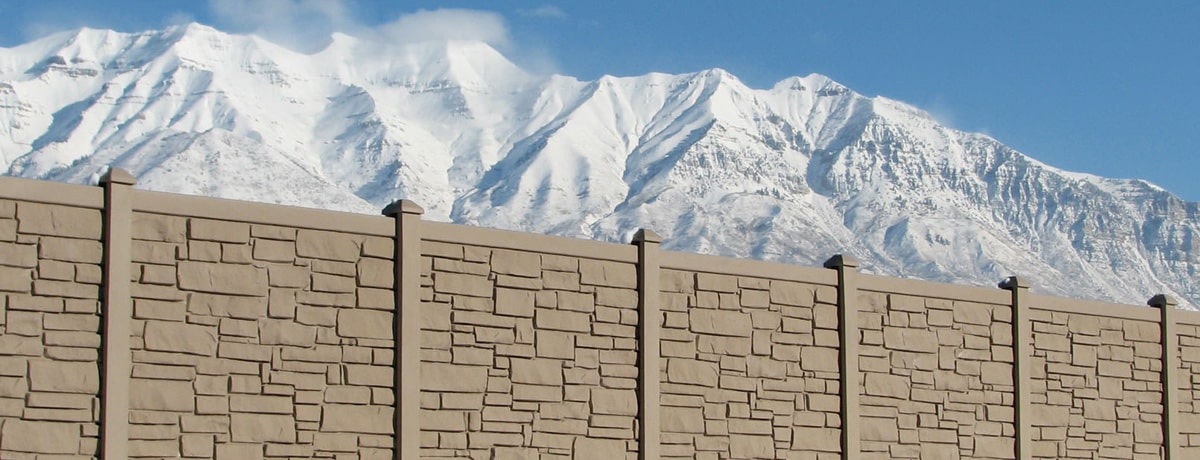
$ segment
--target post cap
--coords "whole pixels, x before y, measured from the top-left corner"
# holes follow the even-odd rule
[[[641,228],[635,234],[632,239],[632,244],[638,244],[645,243],[658,244],[662,243],[663,239],[660,235],[651,229]]]
[[[1156,308],[1173,308],[1178,305],[1177,301],[1171,297],[1165,294],[1156,294],[1147,301],[1147,305]]]
[[[1030,286],[1026,280],[1018,276],[1009,276],[998,283],[998,287],[1005,290],[1028,289]]]
[[[137,181],[135,177],[125,169],[114,167],[110,167],[102,176],[99,181],[100,185],[112,184],[133,186]]]
[[[856,269],[861,265],[858,259],[851,255],[845,254],[835,254],[823,263],[824,268],[835,269],[841,268]]]
[[[389,217],[394,217],[401,214],[423,215],[424,209],[415,202],[407,199],[401,199],[393,202],[382,209],[382,214]]]

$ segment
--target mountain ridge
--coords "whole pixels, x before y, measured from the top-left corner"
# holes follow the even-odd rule
[[[925,111],[882,96],[866,97],[819,73],[783,79],[767,89],[751,89],[726,70],[712,69],[678,75],[604,76],[592,81],[527,72],[482,42],[435,42],[387,45],[346,35],[334,36],[322,50],[302,54],[253,36],[233,35],[195,24],[139,33],[83,29],[0,50],[0,156],[7,174],[84,183],[110,164],[131,170],[143,188],[373,213],[392,200],[405,197],[423,204],[432,219],[559,235],[620,241],[631,229],[649,226],[665,236],[668,248],[812,264],[835,252],[855,253],[869,270],[882,274],[986,285],[1010,274],[1024,274],[1045,292],[1138,303],[1157,291],[1175,295],[1187,306],[1200,305],[1200,204],[1185,201],[1148,182],[1063,171],[1029,157],[988,136],[944,127]]]

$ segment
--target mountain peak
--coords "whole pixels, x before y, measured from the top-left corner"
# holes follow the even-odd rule
[[[482,41],[462,40],[428,41],[402,45],[395,55],[387,58],[395,62],[398,58],[407,66],[407,71],[412,78],[420,82],[452,82],[466,88],[482,88],[504,86],[519,83],[528,79],[529,75],[492,46]]]
[[[223,36],[230,35],[211,26],[194,21],[181,24],[171,25],[161,31],[164,35],[189,36],[196,37]]]
[[[79,182],[109,165],[135,170],[146,187],[357,211],[375,209],[402,197],[425,204],[430,219],[617,241],[627,228],[646,227],[662,231],[670,248],[814,264],[835,247],[855,254],[874,272],[985,285],[1019,270],[1048,291],[1131,302],[1146,292],[1165,292],[1200,305],[1197,204],[1183,204],[1155,186],[1057,171],[989,138],[947,128],[919,109],[881,96],[865,97],[822,74],[788,77],[766,90],[751,89],[725,69],[580,81],[569,76],[532,76],[488,43],[473,40],[388,43],[375,36],[332,35],[324,50],[300,53],[254,35],[229,34],[195,22],[138,34],[80,28],[0,52],[0,103],[12,110],[0,110],[0,169],[14,175]]]
[[[817,73],[811,73],[805,76],[793,76],[782,79],[773,85],[772,91],[789,91],[810,92],[820,96],[831,96],[854,95],[858,94],[844,85],[825,75]]]

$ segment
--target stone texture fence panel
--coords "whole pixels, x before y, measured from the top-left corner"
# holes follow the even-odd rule
[[[1174,369],[1179,377],[1174,389],[1179,397],[1179,412],[1178,419],[1181,438],[1179,453],[1184,458],[1200,458],[1200,324],[1186,324],[1179,327],[1178,342],[1178,360]]]
[[[355,452],[361,458],[391,458],[393,428],[393,351],[392,240],[382,237],[138,212],[134,214],[132,253],[133,270],[132,374],[130,382],[130,458],[192,457],[229,459],[330,456]]]
[[[1157,322],[1069,313],[1036,309],[1031,313],[1034,353],[1031,360],[1033,387],[1033,457],[1050,459],[1088,457],[1103,459],[1163,458],[1161,360],[1162,351],[1160,329]]]
[[[100,365],[100,306],[103,259],[101,197],[98,187],[54,186],[56,193],[75,194],[60,204],[0,198],[0,332],[0,459],[64,458],[92,458],[98,453],[101,376]]]
[[[660,288],[664,317],[661,346],[663,363],[658,379],[662,382],[662,458],[742,458],[787,459],[802,452],[814,458],[838,458],[840,450],[840,407],[836,291],[832,287],[759,277],[663,269]]]
[[[416,203],[400,201],[371,216],[138,191],[130,175],[113,169],[97,188],[0,177],[0,459],[216,458],[220,460],[314,458],[353,460],[437,458],[506,459],[1020,459],[1180,459],[1200,457],[1200,313],[1177,311],[1170,297],[1154,295],[1148,308],[1030,294],[1028,281],[1013,276],[993,289],[863,275],[853,257],[838,254],[819,268],[664,251],[658,234],[643,229],[626,245],[425,222]]]
[[[860,297],[862,346],[860,363],[863,374],[862,418],[861,423],[863,458],[882,459],[912,458],[931,459],[975,458],[1012,458],[1015,445],[1015,427],[1011,306],[975,302],[872,292],[864,292]]]
[[[539,458],[613,459],[637,456],[636,419],[638,412],[637,324],[638,318],[637,268],[633,263],[430,241],[422,244],[422,392],[421,396],[422,456],[430,458]]]

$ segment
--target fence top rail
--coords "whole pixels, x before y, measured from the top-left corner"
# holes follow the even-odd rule
[[[0,198],[23,201],[79,207],[94,209],[102,209],[104,205],[104,195],[101,187],[54,182],[7,176],[0,176]]]
[[[394,220],[387,217],[293,206],[159,192],[136,190],[132,198],[133,211],[161,214],[235,221],[249,223],[341,232],[374,236],[393,237],[395,232]]]
[[[833,286],[838,284],[836,271],[828,269],[749,259],[741,259],[728,257],[673,251],[663,251],[660,264],[660,268],[716,274],[761,278]]]
[[[550,235],[546,235],[439,222],[423,221],[421,235],[423,240],[500,249],[506,249],[629,263],[636,263],[638,259],[637,247],[630,244],[623,244]]]
[[[392,218],[361,214],[292,206],[158,192],[136,191],[133,201],[134,211],[235,221],[388,237],[395,237],[395,224]],[[514,250],[530,251],[633,263],[637,260],[636,247],[630,245],[485,228],[422,220],[422,239],[426,240]]]
[[[1159,322],[1161,314],[1159,310],[1148,306],[1139,306],[1102,301],[1081,299],[1039,294],[1030,294],[1023,301],[1029,303],[1030,308],[1044,311],[1107,317],[1112,318]]]
[[[1011,292],[999,289],[976,286],[962,285],[904,278],[898,278],[878,275],[862,274],[858,286],[859,290],[884,294],[897,294],[918,297],[999,305],[1011,305]]]
[[[1186,310],[1180,310],[1176,316],[1177,322],[1181,324],[1193,325],[1200,326],[1200,311]]]

